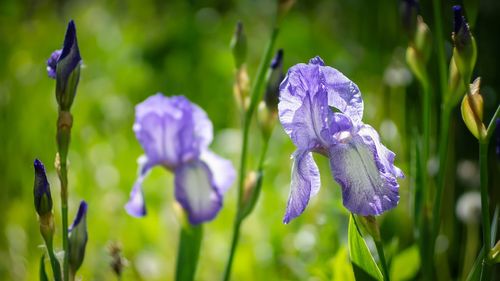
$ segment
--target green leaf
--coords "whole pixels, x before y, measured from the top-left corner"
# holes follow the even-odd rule
[[[475,281],[480,280],[482,264],[482,262],[484,255],[484,248],[482,248],[468,275],[466,279],[468,281]]]
[[[383,276],[368,248],[357,226],[353,215],[351,215],[350,218],[348,230],[348,237],[349,253],[354,273],[356,280],[379,280],[379,281],[383,280]]]
[[[187,223],[182,226],[180,236],[180,240],[177,260],[176,277],[176,281],[189,281],[193,280],[196,272],[197,264],[200,250],[201,242],[203,235],[202,228],[202,224],[196,225],[191,225]]]
[[[39,278],[40,281],[49,281],[47,274],[45,270],[45,265],[44,263],[45,255],[42,255],[40,261]]]
[[[391,280],[395,281],[400,280],[411,280],[417,273],[420,267],[420,258],[418,246],[416,244],[401,252],[396,256],[393,259],[391,266],[390,277],[391,275]]]

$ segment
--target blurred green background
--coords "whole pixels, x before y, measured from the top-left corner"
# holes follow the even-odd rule
[[[45,63],[52,51],[61,47],[68,19],[75,19],[83,65],[79,89],[73,107],[74,123],[70,153],[70,219],[75,215],[79,200],[84,199],[89,203],[88,221],[89,239],[85,261],[79,273],[83,280],[114,280],[107,248],[111,242],[120,243],[128,263],[122,280],[171,280],[174,274],[179,225],[174,213],[173,175],[162,168],[155,168],[144,184],[149,216],[139,219],[129,217],[123,208],[136,175],[136,159],[143,153],[132,131],[135,105],[156,92],[172,95],[184,95],[205,109],[213,122],[216,136],[211,149],[238,164],[240,145],[239,114],[233,99],[232,88],[234,69],[229,43],[237,20],[243,20],[249,43],[249,72],[253,77],[270,30],[275,3],[267,0],[157,1],[36,1],[1,0],[0,8],[0,280],[37,280],[38,263],[43,251],[32,195],[34,157],[41,159],[46,165],[52,187],[57,223],[56,244],[60,245],[59,183],[53,167],[57,110],[54,91],[55,82],[47,77]],[[378,129],[384,144],[397,154],[396,163],[408,176],[401,181],[401,202],[399,207],[383,216],[383,234],[389,260],[408,248],[411,261],[398,266],[411,272],[396,280],[412,279],[419,265],[418,258],[413,255],[414,233],[411,202],[410,135],[418,128],[419,88],[406,67],[404,54],[408,39],[401,26],[398,1],[331,1],[298,1],[283,22],[277,46],[285,50],[285,69],[319,54],[330,65],[342,71],[360,87],[365,103],[364,121]],[[348,212],[342,207],[340,189],[332,179],[326,158],[316,157],[322,173],[322,189],[320,195],[313,199],[304,214],[287,225],[281,223],[289,190],[292,144],[278,123],[271,141],[262,195],[255,211],[244,225],[233,271],[233,280],[347,280],[352,277],[346,248]],[[462,192],[478,188],[476,142],[463,126],[457,112],[453,127],[455,156],[449,177],[456,186],[454,193],[448,194],[445,205],[445,252],[449,257],[451,274],[456,277],[459,273],[464,253],[454,246],[463,244],[465,227],[455,219],[455,202]],[[498,1],[481,1],[478,20],[473,30],[478,42],[479,54],[476,73],[482,77],[486,121],[498,103],[500,80],[498,76],[500,11]],[[221,277],[227,256],[236,202],[236,189],[234,185],[225,198],[224,207],[216,219],[205,226],[205,233],[197,276],[197,280],[217,280]],[[449,37],[452,27],[451,6],[459,2],[443,1],[444,30],[447,52],[451,50]],[[256,126],[252,135],[250,167],[255,167],[260,143],[259,133]],[[433,23],[429,1],[422,1],[421,12],[432,31]],[[498,164],[490,157],[495,170],[491,185],[498,187]],[[492,200],[498,203],[498,188],[491,195]],[[439,109],[439,95],[435,92],[435,110]],[[438,73],[432,58],[429,70]],[[437,162],[430,162],[430,173]],[[433,135],[440,129],[434,124]]]

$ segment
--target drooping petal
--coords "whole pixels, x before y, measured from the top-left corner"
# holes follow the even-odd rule
[[[143,193],[142,188],[142,180],[137,179],[134,185],[130,194],[130,196],[129,200],[125,206],[125,208],[128,214],[135,217],[141,217],[145,216],[147,212]]]
[[[205,150],[201,155],[200,159],[208,166],[213,176],[213,180],[215,184],[215,186],[218,190],[220,194],[224,194],[232,185],[236,177],[236,172],[231,162],[217,155],[209,150]]]
[[[218,213],[222,206],[222,197],[215,185],[215,180],[209,167],[204,163],[200,161],[192,161],[179,166],[175,169],[175,197],[187,213],[191,224],[197,224],[212,220]]]
[[[283,221],[286,225],[294,218],[300,215],[305,209],[311,197],[318,193],[321,184],[319,170],[312,156],[311,152],[303,150],[297,150],[292,156],[293,160],[294,160],[292,168],[292,177],[290,187],[290,192],[285,215]]]
[[[278,107],[280,120],[286,132],[299,149],[312,149],[316,151],[318,147],[326,148],[334,141],[331,136],[339,131],[335,126],[330,126],[333,119],[347,119],[344,123],[351,126],[360,124],[363,112],[363,103],[358,87],[340,72],[330,67],[325,66],[321,58],[315,57],[307,64],[298,64],[290,68],[286,77],[280,87],[280,101]],[[334,107],[338,112],[334,113],[330,107]]]
[[[128,214],[135,217],[141,217],[145,216],[147,212],[143,193],[142,188],[142,184],[144,179],[148,173],[151,167],[152,167],[151,162],[148,161],[147,157],[143,155],[143,156],[139,157],[138,161],[139,167],[139,175],[135,182],[131,191],[129,201],[126,203],[125,208]]]
[[[163,165],[173,170],[178,165],[199,157],[200,153],[208,147],[212,140],[212,124],[203,110],[190,102],[186,98],[179,96],[169,98],[159,94],[150,97],[143,102],[136,106],[136,117],[134,125],[134,131],[146,154],[150,162],[156,165]]]
[[[396,206],[399,200],[399,185],[395,177],[402,177],[402,172],[392,164],[394,159],[394,154],[391,152],[380,143],[375,131],[367,125],[359,135],[347,136],[340,142],[330,148],[330,163],[333,175],[335,179],[340,185],[342,189],[343,201],[344,206],[352,212],[361,215],[378,215]]]

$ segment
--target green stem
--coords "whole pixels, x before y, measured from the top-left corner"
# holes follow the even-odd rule
[[[65,281],[68,281],[69,273],[69,266],[68,243],[68,185],[67,170],[66,157],[60,159],[59,173],[61,185],[61,202],[62,224],[62,239],[64,252],[63,269],[63,277]]]
[[[423,126],[422,157],[421,161],[423,176],[423,187],[422,201],[425,207],[426,203],[427,205],[429,194],[429,178],[427,172],[427,167],[429,155],[430,140],[431,106],[431,95],[429,81],[427,78],[425,81],[422,81],[423,99],[423,113],[422,118]],[[423,208],[424,211],[427,208]]]
[[[53,251],[53,248],[52,243],[47,243],[47,240],[46,242],[47,250],[49,257],[55,281],[61,281],[62,279],[61,274],[61,270],[60,265]]]
[[[379,257],[381,263],[384,276],[384,281],[390,281],[389,271],[388,268],[384,253],[383,246],[381,241],[375,241],[375,244]]]
[[[200,251],[203,234],[202,224],[196,225],[191,225],[186,222],[185,225],[181,226],[180,235],[180,239],[178,251],[176,271],[176,281],[189,281],[194,280],[195,275]]]
[[[491,236],[490,221],[488,196],[488,159],[487,161],[489,140],[488,138],[487,140],[479,142],[479,153],[480,175],[481,206],[482,221],[483,235],[483,246],[485,250],[485,253],[483,261],[482,266],[481,280],[489,280],[489,270],[487,262],[487,253],[489,253],[491,245]]]
[[[449,136],[449,131],[450,121],[452,109],[445,104],[442,104],[443,109],[441,113],[440,128],[441,135],[440,135],[438,152],[439,150],[439,164],[438,183],[434,200],[433,209],[432,225],[431,248],[434,249],[435,243],[436,238],[439,233],[441,220],[441,213],[442,197],[445,189],[447,164]]]
[[[262,99],[264,83],[266,75],[266,73],[272,57],[272,53],[277,36],[280,30],[276,27],[272,31],[271,37],[260,63],[254,82],[251,89],[250,96],[251,101],[249,106],[243,117],[242,123],[243,123],[242,151],[241,153],[239,174],[238,189],[237,214],[236,214],[234,223],[232,241],[229,256],[224,273],[223,280],[228,281],[230,277],[232,265],[239,238],[240,228],[243,220],[240,215],[243,206],[244,186],[244,182],[246,174],[246,167],[248,144],[248,139],[250,126],[253,114],[258,103]]]

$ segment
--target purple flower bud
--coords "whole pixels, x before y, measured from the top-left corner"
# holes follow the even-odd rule
[[[62,52],[62,49],[58,49],[60,50],[55,50],[51,55],[47,61],[47,72],[49,77],[53,79],[56,79],[56,72],[57,62]]]
[[[76,89],[79,81],[81,60],[76,34],[76,28],[73,20],[71,20],[68,25],[65,37],[63,48],[57,63],[56,72],[56,98],[59,105],[62,110],[70,111],[69,110],[76,94]]]
[[[84,260],[86,244],[88,239],[87,226],[86,221],[87,207],[87,203],[82,199],[78,211],[73,223],[69,229],[69,245],[68,249],[70,270],[71,270],[73,274],[79,269]]]
[[[51,212],[53,204],[50,191],[50,186],[48,181],[46,175],[45,169],[43,163],[39,160],[35,158],[34,165],[35,172],[34,189],[34,200],[35,208],[40,217],[46,214]]]
[[[472,34],[469,27],[468,23],[463,15],[462,8],[460,5],[453,6],[454,16],[453,40],[457,49],[461,50],[465,47],[471,45],[471,40]]]
[[[279,87],[284,78],[283,67],[283,49],[279,49],[276,54],[272,61],[270,66],[271,70],[270,74],[268,78],[264,100],[267,107],[268,108],[276,112],[279,99]]]

